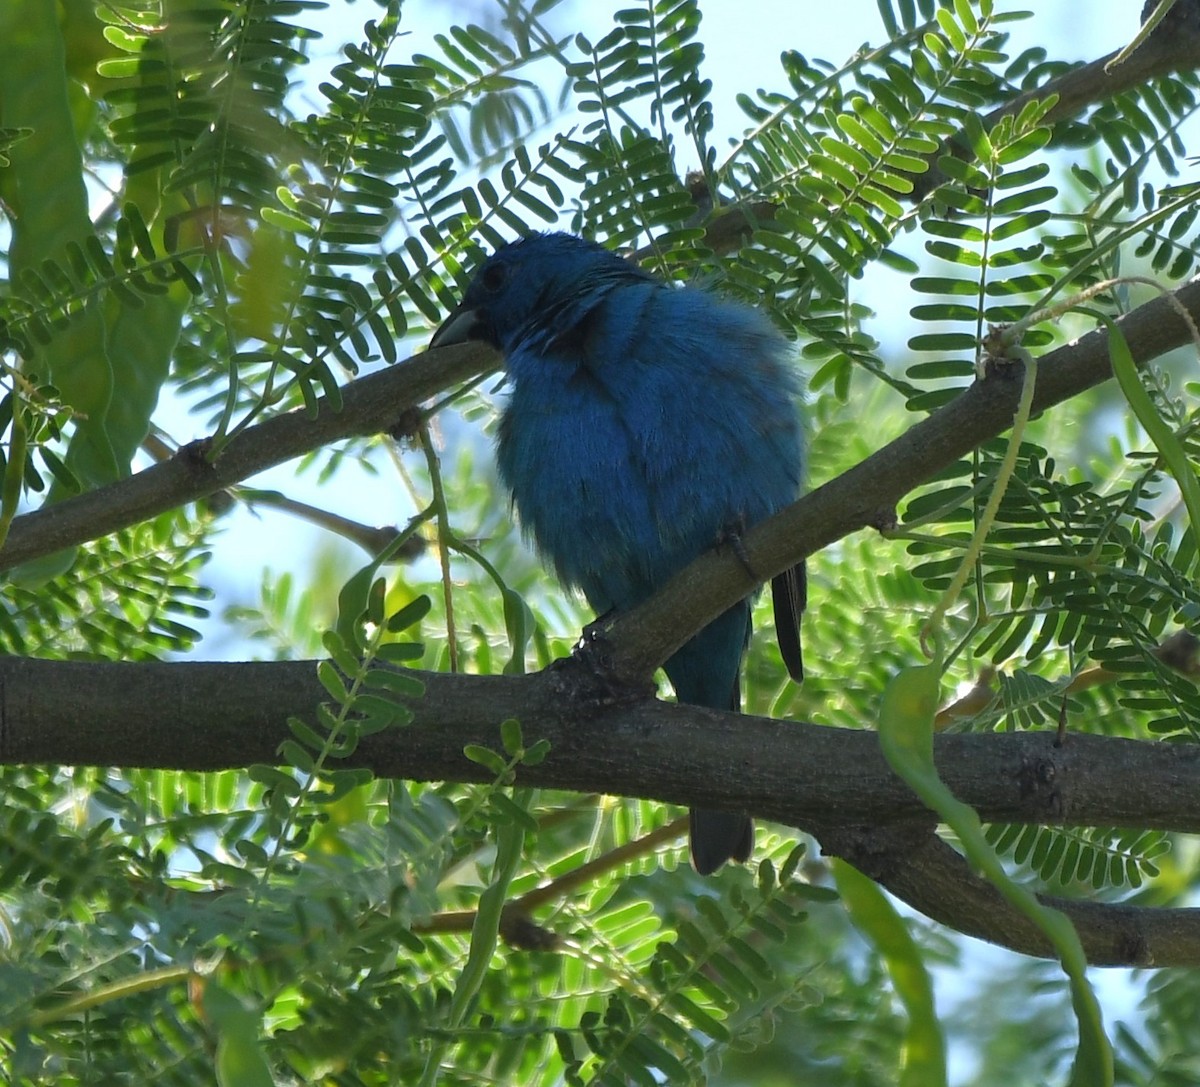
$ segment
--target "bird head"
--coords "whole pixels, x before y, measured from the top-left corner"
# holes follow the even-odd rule
[[[617,282],[650,278],[633,265],[597,243],[566,233],[532,234],[501,247],[483,262],[473,277],[461,304],[450,314],[431,339],[430,348],[473,341],[485,342],[506,354],[539,333],[548,341],[575,325]]]

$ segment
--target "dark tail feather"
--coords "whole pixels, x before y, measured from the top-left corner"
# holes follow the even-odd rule
[[[690,835],[692,864],[698,873],[706,876],[715,872],[728,860],[745,863],[753,850],[754,832],[752,820],[747,816],[715,811],[691,809],[690,814]],[[791,677],[798,683],[803,679],[800,621],[807,602],[806,566],[802,562],[773,579],[772,588],[778,642],[783,660]],[[740,710],[740,685],[735,679],[729,708],[736,712]]]
[[[750,633],[750,613],[748,600],[735,605],[698,634],[666,662],[665,669],[682,703],[739,711],[741,702],[738,670]],[[754,835],[751,819],[743,814],[693,809],[690,813],[691,862],[698,873],[707,876],[719,869],[727,860],[746,861],[752,852]]]
[[[754,834],[752,820],[746,816],[706,810],[691,809],[690,814],[690,839],[692,864],[698,873],[706,876],[712,874],[728,860],[743,862],[748,860],[753,847]]]

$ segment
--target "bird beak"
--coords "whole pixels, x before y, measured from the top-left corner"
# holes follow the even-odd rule
[[[428,344],[432,348],[465,343],[479,337],[483,322],[479,318],[478,312],[473,308],[461,305],[453,311],[436,331]]]

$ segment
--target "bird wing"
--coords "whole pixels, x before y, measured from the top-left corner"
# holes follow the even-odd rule
[[[800,627],[802,615],[807,603],[806,569],[803,561],[772,579],[772,596],[776,627],[777,642],[784,662],[791,677],[798,683],[803,680],[803,666]]]

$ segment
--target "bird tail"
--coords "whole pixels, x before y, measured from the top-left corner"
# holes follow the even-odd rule
[[[740,663],[750,634],[750,609],[748,601],[741,601],[720,616],[676,652],[664,665],[680,702],[739,712],[741,703],[739,677]],[[751,819],[742,814],[703,809],[690,812],[691,858],[696,871],[702,875],[712,874],[728,860],[747,861],[753,848],[754,833]]]
[[[753,849],[754,833],[752,820],[747,816],[700,809],[690,809],[690,840],[692,864],[700,875],[711,875],[728,859],[746,863]]]

